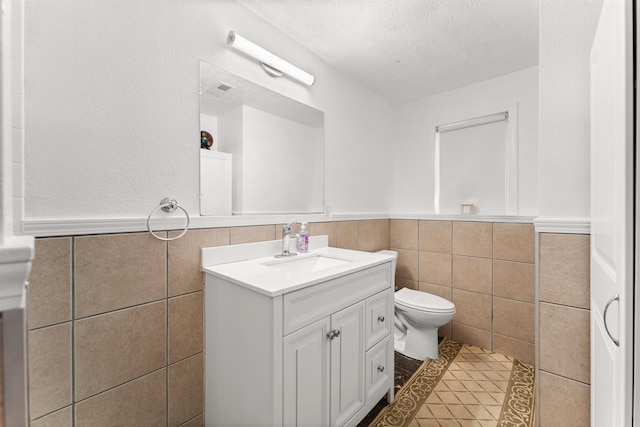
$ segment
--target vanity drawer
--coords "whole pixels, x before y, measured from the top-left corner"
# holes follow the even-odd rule
[[[292,292],[284,295],[283,302],[283,335],[286,335],[355,303],[365,300],[370,296],[386,289],[391,290],[390,263],[386,263],[371,268]]]
[[[386,390],[392,387],[394,367],[393,353],[390,347],[394,342],[388,337],[366,352],[366,393],[367,399],[379,398],[378,394],[383,390]]]
[[[393,315],[392,311],[393,303],[393,295],[390,289],[366,299],[366,348],[369,348],[375,344],[390,333],[393,320]]]

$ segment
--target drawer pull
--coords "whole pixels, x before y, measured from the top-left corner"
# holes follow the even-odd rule
[[[381,315],[379,315],[377,319],[378,319],[379,322],[384,322],[385,318],[385,316]]]
[[[383,365],[379,365],[377,368],[378,371],[382,373],[383,372],[384,372],[385,367]]]
[[[327,337],[332,340],[335,338],[340,336],[340,330],[338,329],[334,329],[327,333]]]

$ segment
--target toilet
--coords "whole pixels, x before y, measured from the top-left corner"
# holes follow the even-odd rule
[[[394,350],[411,358],[420,360],[433,359],[438,359],[438,328],[448,323],[452,318],[455,312],[455,306],[452,302],[435,295],[406,288],[395,291],[395,311],[394,322],[395,326],[394,341]],[[394,256],[392,263],[392,277],[394,277],[397,263],[397,252],[385,250],[378,253]]]
[[[420,360],[433,359],[438,359],[438,328],[448,323],[452,318],[455,312],[455,306],[452,302],[435,295],[406,288],[395,291],[395,327],[394,350],[411,358]]]

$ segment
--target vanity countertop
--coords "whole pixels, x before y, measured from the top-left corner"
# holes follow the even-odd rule
[[[224,250],[224,247],[203,249],[203,272],[222,278],[270,297],[274,297],[342,276],[366,269],[373,266],[382,264],[394,260],[393,256],[384,254],[336,248],[325,246],[312,249],[307,253],[285,258],[277,258],[272,255],[213,265],[207,265],[207,257],[204,252],[208,249]],[[311,265],[318,266],[316,272]]]

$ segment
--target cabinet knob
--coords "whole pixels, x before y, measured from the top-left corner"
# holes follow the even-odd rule
[[[385,318],[385,316],[381,315],[379,315],[377,319],[378,319],[379,322],[384,322]]]
[[[377,368],[378,371],[382,373],[383,372],[384,372],[385,367],[383,365],[379,365]]]
[[[338,329],[334,329],[327,333],[327,337],[332,340],[335,338],[340,336],[340,330]]]

